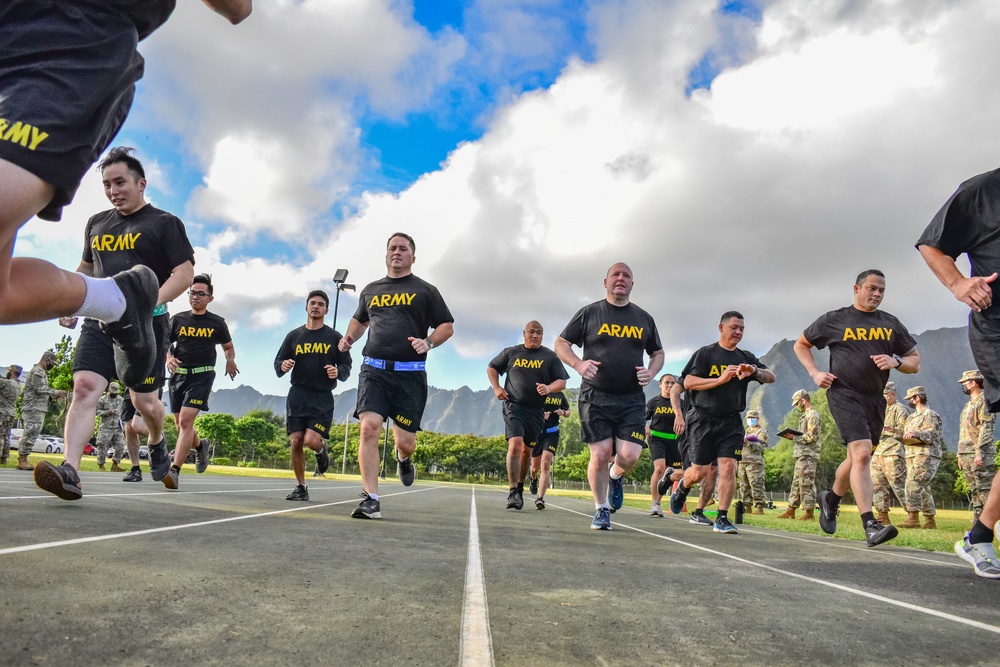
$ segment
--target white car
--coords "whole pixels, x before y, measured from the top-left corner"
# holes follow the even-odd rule
[[[56,438],[53,436],[47,436],[39,435],[32,447],[32,452],[37,453],[54,453],[61,454],[64,450],[64,446],[61,438]],[[10,438],[11,444],[11,450],[14,451],[18,448],[24,430],[19,428],[17,429],[12,429]]]

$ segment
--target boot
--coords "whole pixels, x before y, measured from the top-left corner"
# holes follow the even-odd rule
[[[16,468],[18,470],[25,470],[30,471],[34,470],[34,466],[28,462],[27,456],[19,456],[18,461]]]
[[[906,520],[901,523],[896,526],[902,528],[920,528],[919,515],[919,511],[910,511]]]
[[[803,510],[803,516],[798,519],[801,521],[809,521],[814,520],[814,509]]]
[[[925,522],[922,527],[924,529],[935,529],[937,528],[935,519],[935,515],[929,514],[924,514]]]
[[[884,526],[892,524],[890,519],[887,511],[878,511],[876,518],[878,522]]]
[[[778,519],[795,519],[795,513],[797,508],[788,507],[785,512],[777,516]]]
[[[0,457],[0,465],[6,465],[8,458],[6,457]]]
[[[99,464],[99,470],[102,471],[106,471],[105,464],[101,463],[103,464]]]
[[[113,462],[112,466],[110,470],[113,472],[126,472],[126,470],[120,466],[117,462]]]
[[[752,513],[754,515],[764,515],[764,506],[762,505],[757,505]]]

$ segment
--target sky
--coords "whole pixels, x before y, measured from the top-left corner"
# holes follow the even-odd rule
[[[746,315],[744,347],[760,355],[781,339],[795,339],[820,313],[851,303],[854,278],[862,269],[881,268],[888,278],[884,307],[915,332],[965,325],[968,311],[930,274],[912,244],[960,181],[999,166],[1000,68],[1000,5],[992,0],[786,0],[711,3],[705,0],[275,0],[255,3],[253,15],[235,28],[194,0],[180,0],[172,19],[139,48],[148,62],[131,115],[113,144],[135,146],[146,167],[148,201],[181,217],[196,250],[196,271],[212,273],[217,292],[212,309],[230,322],[241,373],[233,383],[220,375],[215,389],[248,384],[264,393],[284,395],[289,380],[276,378],[271,363],[285,333],[305,322],[304,297],[313,288],[335,293],[331,277],[341,267],[358,288],[385,275],[384,248],[389,234],[405,230],[417,243],[414,273],[438,286],[455,317],[455,336],[428,357],[429,384],[443,388],[488,389],[485,367],[500,349],[521,342],[525,322],[540,320],[548,347],[579,307],[604,297],[603,278],[609,265],[624,260],[634,271],[632,300],[654,316],[666,354],[665,370],[679,371],[695,348],[717,341],[719,315],[732,308]],[[14,255],[43,257],[69,270],[78,266],[87,218],[110,207],[93,170],[58,224],[33,219],[20,231]],[[30,365],[67,330],[44,323],[0,328],[0,362]],[[353,292],[342,292],[335,326],[342,331],[358,303]],[[190,308],[183,296],[170,306],[173,313]]]

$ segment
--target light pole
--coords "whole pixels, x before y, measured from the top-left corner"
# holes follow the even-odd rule
[[[356,287],[352,284],[345,284],[349,271],[346,269],[337,269],[332,280],[335,284],[335,306],[333,318],[333,328],[337,330],[337,316],[339,304],[339,294],[343,291],[355,291]],[[346,474],[346,457],[348,441],[348,428],[350,420],[350,412],[345,417],[345,427],[344,448],[342,462],[342,474]]]

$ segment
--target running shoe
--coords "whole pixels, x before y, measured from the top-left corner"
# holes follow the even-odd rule
[[[171,460],[167,451],[165,439],[156,445],[150,445],[148,449],[151,475],[154,481],[162,481],[169,471],[171,464]]]
[[[837,527],[837,516],[839,513],[839,506],[831,509],[828,499],[832,491],[824,491],[819,494],[818,500],[819,510],[819,523],[822,530],[828,534],[834,534]]]
[[[64,461],[61,465],[56,466],[47,461],[41,461],[34,468],[34,479],[38,487],[65,500],[76,500],[82,498],[82,492],[79,475],[75,469]]]
[[[286,496],[286,500],[293,501],[309,501],[308,487],[304,485],[296,485],[293,491]]]
[[[538,497],[535,501],[535,506],[536,510],[543,510],[547,507],[543,497]]]
[[[664,517],[665,515],[662,510],[660,501],[651,503],[650,514],[652,516]]]
[[[127,386],[138,386],[151,375],[156,358],[156,342],[152,325],[153,312],[157,304],[159,287],[158,279],[152,269],[142,265],[137,265],[131,269],[116,274],[113,279],[124,296],[126,304],[125,311],[119,320],[104,325],[114,344],[114,359],[118,377]]]
[[[657,493],[662,496],[667,495],[667,492],[670,488],[672,483],[671,479],[673,471],[673,468],[668,468],[664,475],[660,479],[657,483]]]
[[[366,492],[361,492],[362,500],[358,507],[355,508],[352,513],[352,518],[373,519],[380,519],[381,517],[379,501],[370,497]]]
[[[415,468],[412,462],[412,458],[399,458],[399,453],[397,449],[396,453],[397,459],[397,475],[404,486],[410,486],[413,484],[415,477]]]
[[[609,487],[608,498],[611,509],[611,511],[616,511],[622,507],[624,498],[623,481],[623,477],[619,477],[617,480],[612,477],[609,480]]]
[[[689,523],[697,525],[708,526],[710,527],[715,525],[713,521],[706,516],[701,509],[696,509],[690,514]]]
[[[884,526],[875,519],[872,519],[865,523],[864,528],[866,536],[866,540],[869,547],[873,547],[895,538],[898,534],[897,528],[891,524]]]
[[[164,485],[167,489],[176,490],[179,485],[179,470],[173,467],[171,467],[163,478],[162,481]]]
[[[319,475],[323,475],[329,468],[330,462],[327,446],[324,444],[321,450],[316,453],[316,458],[317,466],[316,471]]]
[[[137,468],[132,468],[123,478],[122,482],[142,482],[142,475],[141,470]]]
[[[529,491],[531,495],[536,495],[538,492],[538,478],[532,477],[529,482]]]
[[[517,488],[511,488],[508,495],[506,509],[518,509],[517,504]]]
[[[196,455],[195,468],[197,473],[204,473],[209,464],[209,457],[211,446],[211,441],[206,438],[201,438],[198,447],[195,448]]]
[[[962,539],[955,543],[954,548],[955,554],[972,565],[977,576],[993,579],[1000,579],[1000,566],[992,543],[970,544],[968,531]]]
[[[719,517],[715,522],[713,526],[713,532],[728,534],[737,534],[739,532],[727,516]]]
[[[671,512],[676,515],[682,512],[686,501],[689,489],[685,489],[682,494],[680,485],[678,485],[678,489],[670,496],[669,507]]]
[[[602,507],[597,509],[595,512],[593,521],[591,527],[592,530],[612,530],[610,519],[610,509]]]

